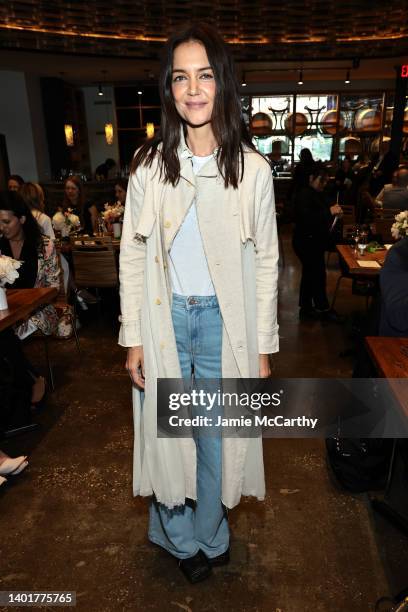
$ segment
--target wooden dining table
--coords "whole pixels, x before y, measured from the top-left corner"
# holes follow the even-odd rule
[[[350,245],[338,244],[336,248],[340,256],[346,264],[349,273],[354,275],[369,276],[378,276],[384,263],[387,253],[387,249],[383,249],[372,253],[365,252],[363,256],[355,252],[354,247]],[[364,266],[364,262],[375,262],[379,265],[375,267]],[[362,262],[362,266],[357,262]]]
[[[387,378],[391,389],[404,415],[408,418],[408,338],[390,337],[366,337],[365,340],[368,351],[380,377]]]
[[[408,418],[408,338],[388,337],[366,337],[365,340],[368,351],[380,377],[386,378],[393,394],[401,410],[403,417]],[[406,475],[407,438],[398,438],[393,440],[393,446],[386,489],[383,499],[375,497],[371,499],[371,504],[374,509],[389,520],[406,535],[408,535],[408,506],[406,502],[408,493]]]
[[[4,310],[0,310],[0,332],[21,321],[27,320],[32,313],[38,308],[52,302],[58,294],[58,289],[54,287],[46,287],[44,288],[14,289],[7,289],[7,296],[8,308]]]

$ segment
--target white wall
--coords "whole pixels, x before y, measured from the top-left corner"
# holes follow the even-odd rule
[[[37,181],[39,177],[34,141],[31,115],[24,72],[0,71],[0,133],[5,135],[8,156],[11,174],[20,174],[25,181]]]
[[[51,180],[51,174],[48,145],[44,117],[40,79],[38,76],[30,75],[26,73],[25,77],[29,104],[30,109],[32,130],[34,146],[36,157],[39,180],[46,182]]]
[[[103,86],[103,96],[98,96],[98,87],[83,87],[88,135],[90,157],[92,173],[94,173],[97,166],[104,162],[108,158],[113,158],[118,164],[119,158],[118,140],[115,109],[114,92],[113,87]],[[107,145],[105,138],[104,127],[107,122],[113,123],[114,133],[114,140],[112,145]],[[100,104],[97,102],[110,102],[110,105]]]

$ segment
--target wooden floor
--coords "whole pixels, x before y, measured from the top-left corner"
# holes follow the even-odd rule
[[[147,541],[147,501],[131,495],[132,416],[128,375],[123,368],[125,354],[116,343],[117,325],[108,311],[98,324],[92,311],[80,332],[84,359],[79,362],[73,341],[57,341],[51,346],[55,365],[56,391],[49,398],[47,411],[40,416],[41,430],[2,445],[8,452],[30,452],[30,468],[11,484],[0,488],[1,542],[0,590],[77,590],[77,609],[86,612],[151,611],[322,612],[370,612],[381,595],[394,594],[408,582],[404,570],[408,565],[407,540],[372,512],[365,495],[354,496],[338,491],[327,473],[323,440],[264,440],[267,493],[265,503],[246,499],[229,514],[232,531],[232,564],[214,571],[213,578],[194,587],[185,582],[173,559]],[[297,303],[299,269],[287,236],[284,241],[285,267],[281,269],[280,315],[282,352],[274,359],[276,377],[349,377],[353,359],[339,354],[353,346],[349,326],[323,325],[319,322],[299,323]],[[336,307],[341,314],[364,313],[365,298],[351,296],[349,281],[343,283]],[[33,343],[29,348],[32,360],[42,363],[41,345]],[[336,259],[333,255],[328,288],[332,291],[337,275]]]

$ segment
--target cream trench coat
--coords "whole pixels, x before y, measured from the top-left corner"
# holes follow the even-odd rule
[[[182,137],[178,151],[181,168],[181,179],[176,187],[160,182],[156,161],[151,168],[139,167],[129,180],[120,252],[120,270],[121,324],[119,344],[125,347],[143,345],[145,364],[145,395],[142,407],[139,389],[133,388],[134,444],[133,479],[133,495],[154,496],[169,508],[185,503],[185,498],[196,499],[196,450],[193,438],[157,438],[156,411],[156,378],[181,378],[181,374],[171,316],[171,295],[167,259],[173,240],[195,198],[197,214],[210,272],[220,306],[223,321],[222,362],[222,377],[259,378],[259,354],[278,352],[277,297],[278,267],[278,247],[272,174],[268,163],[258,154],[248,148],[245,152],[245,173],[239,189],[225,188],[217,167],[215,155],[194,176],[191,160],[192,154]],[[241,495],[250,495],[262,500],[265,494],[262,439],[223,438],[222,502],[230,509],[239,503]]]

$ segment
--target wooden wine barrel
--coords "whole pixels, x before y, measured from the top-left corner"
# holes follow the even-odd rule
[[[370,146],[370,149],[371,153],[375,153],[380,152],[380,137],[376,137],[372,142]],[[382,153],[386,153],[389,149],[391,138],[388,136],[383,136],[381,146],[381,151]]]
[[[375,110],[371,108],[362,108],[356,112],[354,119],[354,129],[357,131],[367,132],[380,131],[382,122],[381,112]]]
[[[395,107],[387,107],[386,112],[386,124],[389,125],[392,123],[394,108]],[[403,132],[404,134],[408,134],[408,107],[406,107],[404,111],[403,126]]]
[[[343,152],[347,155],[357,155],[361,153],[361,142],[359,138],[350,136],[345,138],[341,140],[340,147],[340,151]]]
[[[336,132],[337,110],[333,109],[326,112],[324,114],[321,121],[321,129],[322,133],[330,135],[334,135]],[[344,114],[340,111],[339,122],[339,131],[343,130],[345,126]]]
[[[272,134],[272,120],[270,116],[265,113],[260,112],[255,114],[254,114],[251,120],[251,130],[254,135],[261,136],[266,136]]]
[[[288,134],[293,135],[301,135],[306,131],[308,126],[308,122],[307,118],[303,113],[297,112],[295,118],[295,129],[293,129],[293,113],[289,113],[286,118],[284,122],[285,130]]]

